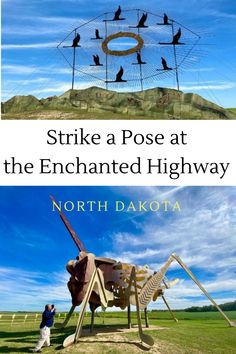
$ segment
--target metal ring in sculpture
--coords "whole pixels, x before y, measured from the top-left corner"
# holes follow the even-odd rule
[[[109,36],[103,41],[102,46],[103,52],[108,55],[119,56],[125,56],[133,54],[140,51],[142,48],[144,44],[144,42],[142,38],[138,35],[134,33],[130,32],[119,32]],[[108,47],[108,45],[112,40],[120,38],[127,38],[125,37],[134,39],[137,41],[137,45],[127,50],[110,50]]]

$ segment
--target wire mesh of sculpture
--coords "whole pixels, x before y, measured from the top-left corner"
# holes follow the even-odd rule
[[[179,71],[187,69],[198,60],[202,52],[199,45],[201,38],[197,33],[167,16],[167,14],[159,15],[141,9],[123,10],[119,6],[116,11],[103,14],[74,28],[60,43],[57,48],[72,70],[72,90],[75,86],[75,77],[81,75],[86,76],[89,83],[103,88],[120,91],[137,90],[156,87],[157,81],[172,77],[176,79],[176,86],[179,91]]]

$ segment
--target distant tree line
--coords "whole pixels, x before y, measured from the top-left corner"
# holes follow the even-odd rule
[[[186,312],[210,312],[217,311],[217,309],[212,305],[208,305],[210,306],[203,306],[201,307],[195,306],[185,309]],[[231,302],[219,305],[220,307],[223,311],[236,311],[236,301],[232,302]]]
[[[173,310],[176,312],[186,311],[187,312],[214,312],[219,311],[212,305],[208,305],[210,306],[203,306],[201,307],[197,306],[193,306],[189,308],[183,309]],[[222,310],[225,311],[236,311],[236,300],[233,302],[231,302],[219,305]],[[164,310],[154,309],[150,311],[153,312],[165,312],[168,310]]]

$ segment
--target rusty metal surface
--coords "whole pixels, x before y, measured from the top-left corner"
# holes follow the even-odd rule
[[[144,42],[140,35],[130,32],[119,32],[109,36],[103,41],[102,46],[102,50],[103,50],[105,54],[109,55],[118,56],[125,56],[133,54],[140,51],[143,47],[144,46]],[[113,40],[119,38],[131,38],[136,40],[137,41],[137,45],[127,50],[111,50],[108,48],[108,44]]]

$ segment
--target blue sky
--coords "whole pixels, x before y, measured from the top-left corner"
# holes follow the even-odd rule
[[[236,55],[235,34],[236,4],[234,0],[179,0],[177,6],[175,0],[148,1],[148,4],[140,0],[127,2],[123,0],[119,2],[111,1],[105,3],[99,0],[94,0],[91,7],[85,0],[33,0],[29,1],[23,0],[2,0],[2,97],[3,101],[17,94],[32,94],[38,97],[46,97],[62,93],[70,88],[71,76],[71,69],[55,47],[72,29],[87,20],[105,12],[115,10],[119,4],[124,8],[141,8],[162,15],[164,11],[172,18],[200,34],[202,38],[201,46],[197,50],[207,52],[203,55],[196,52],[193,57],[194,64],[183,68],[180,74],[181,89],[187,92],[195,92],[214,102],[226,107],[234,107],[236,91],[236,72],[235,59]],[[84,75],[77,75],[76,80],[76,88],[83,88],[98,83]],[[173,75],[168,78],[156,82],[156,86],[169,87],[176,87]],[[150,61],[153,55],[149,52],[146,59]],[[154,84],[147,81],[147,87]]]
[[[65,270],[66,263],[77,256],[77,250],[57,212],[52,212],[49,196],[51,193],[58,201],[97,200],[107,200],[110,206],[108,212],[91,212],[79,213],[75,211],[65,213],[68,219],[88,250],[99,256],[111,257],[117,260],[139,265],[147,265],[157,271],[171,253],[176,252],[191,269],[207,289],[219,303],[236,300],[236,282],[235,278],[236,264],[236,187],[230,187],[101,187],[0,187],[0,194],[0,295],[0,310],[40,310],[46,302],[54,302],[60,311],[70,308],[70,295],[66,285],[70,275]],[[193,305],[204,305],[210,303],[177,264],[173,264],[167,275],[169,280],[178,276],[181,282],[165,293],[172,308],[183,308]],[[131,201],[135,202],[147,200],[168,200],[173,204],[177,199],[181,206],[181,212],[115,212],[113,206],[115,200],[122,200],[126,205]],[[149,308],[163,308],[162,302],[151,303]]]

